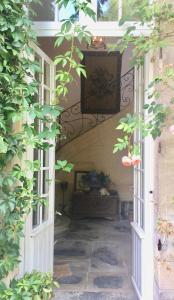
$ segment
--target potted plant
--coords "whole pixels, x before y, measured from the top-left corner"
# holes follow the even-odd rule
[[[108,175],[104,174],[104,172],[98,172],[94,170],[95,171],[91,171],[86,174],[82,176],[81,181],[82,179],[82,184],[88,189],[91,191],[95,190],[98,191],[102,188],[106,188],[108,187],[110,183],[110,179]]]

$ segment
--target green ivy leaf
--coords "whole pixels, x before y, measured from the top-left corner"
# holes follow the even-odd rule
[[[56,164],[55,165],[55,170],[61,171],[61,170],[69,173],[70,172],[72,171],[73,165],[72,163],[68,163],[67,160],[57,160]]]
[[[5,142],[3,137],[0,137],[0,153],[7,153],[8,148],[8,144]]]

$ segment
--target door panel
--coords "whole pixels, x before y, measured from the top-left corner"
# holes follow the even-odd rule
[[[38,270],[42,272],[52,272],[53,260],[53,254],[52,256],[53,246],[52,248],[53,243],[52,224],[49,224],[51,225],[45,227],[43,235],[43,231],[37,232],[38,233],[32,235],[33,245],[34,249],[33,250],[34,255],[33,260],[33,269]],[[47,246],[48,244],[49,246],[49,247]]]
[[[142,138],[140,130],[137,130],[134,136],[134,141],[140,143],[142,163],[135,167],[134,168],[134,219],[132,223],[132,246],[133,248],[132,281],[136,291],[139,300],[153,300],[153,282],[154,278],[153,261],[153,234],[154,230],[153,225],[153,194],[150,193],[153,189],[154,171],[153,167],[154,163],[154,143],[151,137]],[[143,116],[143,105],[149,101],[146,90],[149,83],[151,75],[150,72],[150,63],[148,55],[145,60],[145,66],[135,70],[135,85],[134,108],[134,112],[139,115]]]
[[[31,149],[27,151],[27,160],[39,160],[41,164],[41,169],[33,174],[36,180],[34,189],[39,195],[47,200],[47,205],[38,205],[27,218],[25,226],[25,239],[24,244],[22,269],[20,271],[20,275],[26,272],[30,272],[36,270],[46,272],[53,272],[53,259],[54,227],[54,172],[55,152],[55,148],[51,147],[48,151],[38,150],[39,149],[31,150]],[[54,64],[44,52],[33,44],[35,54],[35,58],[39,63],[41,68],[41,72],[35,76],[40,82],[38,89],[38,102],[41,104],[50,103],[52,96],[53,98],[54,82]],[[40,132],[45,125],[40,121],[36,123],[36,129]],[[45,140],[45,141],[54,145],[54,140]]]
[[[141,294],[142,289],[141,286],[142,279],[141,276],[141,264],[142,266],[141,253],[142,252],[141,245],[142,247],[141,239],[137,233],[135,229],[133,230],[132,231],[132,239],[134,252],[133,259],[133,276],[134,286],[138,287],[136,289],[136,290],[138,294]]]

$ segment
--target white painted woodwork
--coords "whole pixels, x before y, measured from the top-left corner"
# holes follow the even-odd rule
[[[55,173],[54,169],[55,155],[55,147],[51,147],[49,150],[48,167],[42,166],[39,179],[38,184],[39,194],[44,197],[48,197],[47,217],[43,221],[42,214],[43,207],[40,206],[38,209],[38,224],[35,226],[33,226],[33,218],[32,216],[33,212],[28,216],[26,220],[24,234],[25,234],[24,243],[22,248],[20,269],[19,272],[19,276],[21,276],[26,272],[31,272],[34,270],[45,272],[53,272],[54,230],[54,201],[55,193],[54,189],[55,185]],[[42,50],[35,45],[33,45],[34,52],[41,60],[41,64],[42,68],[40,89],[39,102],[43,104],[45,99],[42,92],[47,89],[47,93],[50,93],[50,103],[54,96],[54,80],[55,82],[54,65],[50,59]],[[48,193],[44,194],[43,191],[43,174],[44,170],[47,170],[49,174],[49,179],[52,179],[51,184],[50,182]],[[49,88],[44,82],[44,63],[47,63],[51,71],[46,75],[49,77],[50,83]],[[34,156],[33,149],[28,149],[27,154],[27,160],[33,160]],[[41,150],[40,153],[39,160],[43,161],[43,153]],[[51,144],[54,144],[54,141],[50,141]]]
[[[132,244],[133,248],[132,275],[132,281],[139,300],[153,300],[154,265],[153,259],[154,255],[153,242],[154,227],[153,222],[154,217],[153,212],[153,207],[154,205],[153,200],[154,178],[154,143],[151,137],[146,137],[143,141],[140,130],[137,130],[134,137],[135,142],[140,140],[141,144],[141,149],[142,163],[138,166],[134,168],[134,219],[132,223]],[[153,67],[150,61],[150,55],[147,55],[145,62],[145,66],[135,70],[135,86],[134,109],[135,113],[142,115],[142,109],[144,104],[153,101],[148,99],[146,89],[152,77],[153,71]],[[144,117],[146,118],[146,113]]]
[[[102,36],[119,37],[123,36],[126,30],[129,26],[136,26],[134,33],[135,36],[144,35],[149,35],[150,29],[149,31],[149,26],[146,24],[142,26],[140,23],[133,21],[129,21],[120,26],[119,22],[122,17],[123,11],[122,4],[122,0],[118,0],[118,8],[117,15],[115,19],[115,21],[98,21],[94,22],[91,18],[87,17],[81,12],[79,15],[78,23],[82,25],[86,25],[87,26],[87,30],[89,30],[93,36]],[[50,21],[38,21],[34,22],[34,29],[37,34],[37,36],[43,37],[54,36],[59,32],[61,25],[60,21],[59,20],[59,13],[57,5],[54,5],[54,20]],[[97,2],[96,0],[92,0],[92,4],[91,7],[95,12],[97,15]],[[149,0],[150,4],[153,0]]]

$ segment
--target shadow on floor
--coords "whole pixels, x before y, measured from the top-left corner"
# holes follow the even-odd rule
[[[129,223],[126,221],[112,221],[100,219],[87,219],[81,220],[71,221],[67,228],[64,232],[60,233],[58,226],[55,229],[55,250],[54,271],[54,275],[60,284],[60,289],[56,293],[55,299],[68,300],[136,300],[136,299],[131,282],[131,232]]]

